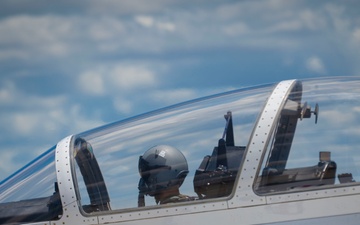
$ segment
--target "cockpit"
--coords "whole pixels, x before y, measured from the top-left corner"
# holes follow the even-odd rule
[[[228,201],[235,196],[240,196],[246,182],[246,191],[250,190],[254,196],[271,196],[279,194],[359,185],[360,177],[360,78],[332,78],[300,81],[296,80],[285,83],[266,85],[232,91],[186,102],[134,117],[78,134],[69,136],[65,144],[58,144],[0,183],[0,223],[36,222],[62,220],[69,205],[76,206],[82,215],[104,215],[115,212],[131,212],[139,210],[139,157],[150,147],[163,144],[173,146],[182,152],[188,163],[188,173],[180,187],[181,193],[192,197],[191,201],[175,203],[171,205],[193,204],[223,200]],[[140,210],[167,207],[163,205],[157,205],[152,196],[145,195]],[[248,199],[239,197],[241,202]]]

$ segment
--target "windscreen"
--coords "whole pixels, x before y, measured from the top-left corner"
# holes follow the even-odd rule
[[[16,201],[32,199],[51,196],[55,190],[54,184],[56,180],[55,167],[55,146],[54,146],[24,167],[15,173],[4,180],[0,184],[0,203],[12,202]]]

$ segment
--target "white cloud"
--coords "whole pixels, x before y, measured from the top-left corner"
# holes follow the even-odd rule
[[[68,135],[86,130],[104,124],[104,122],[95,118],[89,119],[88,115],[84,113],[80,106],[76,105],[70,106],[66,98],[62,96],[50,97],[38,97],[21,92],[20,90],[14,89],[14,94],[16,97],[16,104],[13,106],[20,109],[13,111],[8,111],[2,112],[2,116],[0,119],[0,127],[2,127],[3,132],[0,138],[1,144],[11,143],[10,147],[6,145],[0,149],[0,158],[2,159],[0,167],[0,180],[1,180],[17,169],[57,143],[61,139]]]
[[[126,29],[122,21],[114,17],[112,17],[106,16],[108,17],[103,17],[95,21],[89,25],[89,32],[91,36],[91,38],[97,41],[104,41],[119,38],[119,36],[124,35],[126,30]]]
[[[353,39],[355,42],[356,43],[360,44],[360,28],[356,28],[353,32],[352,34],[353,38]]]
[[[63,96],[51,97],[43,97],[25,96],[21,93],[17,93],[17,101],[16,107],[20,107],[22,109],[15,112],[11,111],[4,113],[5,120],[0,120],[0,123],[5,129],[8,134],[25,137],[26,136],[38,136],[41,134],[45,134],[42,136],[53,135],[59,132],[58,128],[63,126],[63,124],[67,123],[65,109],[66,100]]]
[[[299,14],[299,23],[300,21],[303,27],[313,31],[316,31],[324,29],[326,26],[327,25],[325,20],[324,15],[318,13],[318,12],[306,9],[306,10],[301,11]]]
[[[24,114],[15,114],[13,117],[12,121],[13,127],[16,133],[26,136],[26,135],[30,135],[41,123],[42,125],[42,119],[39,114],[31,114],[28,113]]]
[[[184,101],[192,99],[196,97],[198,95],[197,94],[194,90],[190,89],[176,89],[172,90],[161,90],[155,91],[152,93],[151,94],[152,101],[157,102],[161,102],[165,104],[175,104],[175,103]]]
[[[0,88],[0,106],[2,106],[2,105],[14,102],[15,97],[16,93],[15,86],[12,82],[8,81],[3,81],[3,87]]]
[[[330,16],[332,24],[337,32],[347,32],[349,29],[351,22],[350,20],[345,17],[346,13],[345,11],[345,7],[342,5],[329,4],[325,5],[325,10],[327,11]]]
[[[308,58],[305,63],[306,67],[309,71],[314,72],[320,74],[325,74],[326,72],[326,70],[322,61],[319,57],[315,56],[311,56],[313,57]]]
[[[78,83],[81,89],[86,93],[92,95],[102,95],[105,93],[105,89],[104,85],[103,76],[100,72],[96,71],[87,71],[83,73],[79,76],[79,78]]]
[[[155,13],[163,11],[168,8],[169,5],[179,4],[175,1],[159,0],[152,0],[150,5],[148,1],[140,0],[121,1],[115,0],[109,0],[105,2],[107,3],[96,1],[87,1],[84,6],[88,8],[91,13],[103,15],[105,14],[128,15],[129,12],[136,13],[142,13],[140,14],[149,13]]]
[[[143,26],[148,28],[153,27],[155,22],[154,23],[154,18],[149,16],[137,16],[136,18],[135,16],[135,21],[139,24]]]
[[[174,23],[168,22],[158,22],[156,25],[159,30],[167,31],[172,32],[176,30],[176,27]]]
[[[52,140],[57,137],[62,138],[63,133],[69,134],[75,131],[83,131],[82,128],[92,128],[88,125],[99,125],[101,121],[92,122],[88,121],[89,115],[85,115],[78,110],[74,110],[67,95],[45,96],[39,96],[24,92],[11,82],[7,82],[1,90],[0,88],[0,106],[3,110],[0,119],[0,127],[2,127],[4,132],[0,140],[4,141],[7,139],[11,140],[17,137],[35,138],[39,144],[47,140]]]
[[[159,74],[165,67],[159,64],[156,65],[156,69],[153,69],[154,65],[149,65],[142,63],[118,63],[120,64],[112,65],[114,64],[106,65],[96,66],[80,74],[78,81],[78,84],[85,93],[100,95],[109,94],[115,92],[122,92],[137,91],[142,88],[147,88],[156,86],[159,82]]]
[[[286,32],[297,31],[303,28],[303,25],[301,21],[297,20],[293,20],[289,21],[282,21],[278,23],[277,23],[268,29],[267,31],[271,33],[280,32]]]
[[[151,87],[155,86],[157,82],[156,75],[150,69],[140,66],[129,66],[123,65],[121,66],[117,66],[111,70],[108,78],[108,82],[116,87],[127,91],[132,90],[137,91],[141,91],[141,88],[147,87]]]
[[[349,20],[343,18],[345,13],[344,8],[329,4],[318,7],[308,7],[304,4],[285,1],[273,0],[264,3],[254,2],[227,2],[211,7],[195,7],[188,11],[172,8],[173,4],[162,1],[157,1],[151,6],[141,6],[140,1],[136,3],[124,3],[110,2],[106,4],[100,4],[93,2],[85,7],[90,10],[96,5],[104,9],[110,9],[113,4],[112,13],[102,14],[95,17],[91,14],[84,14],[80,16],[45,15],[41,16],[14,16],[4,20],[0,20],[0,44],[17,43],[25,48],[11,47],[0,52],[0,59],[8,58],[29,59],[35,58],[33,52],[38,51],[39,55],[58,57],[70,56],[75,57],[94,56],[100,54],[116,53],[125,54],[129,52],[148,52],[159,53],[187,48],[216,48],[220,46],[238,46],[280,49],[299,48],[304,39],[291,36],[291,38],[281,35],[282,32],[293,32],[306,31],[317,32],[328,28],[329,15],[339,32],[349,26]],[[124,10],[116,8],[128,8],[135,11],[134,16],[122,17],[113,12],[120,12],[123,16]],[[166,7],[165,13],[161,13],[160,6]],[[245,34],[246,37],[238,38],[237,36]],[[160,32],[149,32],[150,29]],[[172,33],[177,35],[169,37]]]
[[[162,31],[166,31],[171,32],[175,31],[176,27],[175,24],[167,21],[162,21],[156,20],[154,17],[141,15],[135,17],[135,21],[142,26],[148,28],[157,28],[157,30]]]
[[[225,33],[226,34],[232,36],[236,36],[245,34],[249,32],[249,29],[247,25],[243,22],[236,22],[236,23],[228,25],[226,25],[223,29]]]
[[[121,97],[115,97],[113,101],[114,106],[117,111],[122,113],[125,114],[130,114],[132,112],[133,108],[133,102],[132,104],[131,100]]]
[[[281,9],[277,12],[270,16],[265,16],[260,19],[264,20],[268,17],[269,22],[265,21],[263,23],[268,25],[264,27],[263,32],[274,35],[286,32],[289,33],[293,32],[306,31],[306,30],[311,31],[317,31],[325,29],[327,25],[324,15],[314,10],[304,9],[295,10],[294,8],[289,8],[282,13]]]
[[[68,110],[64,111],[63,110],[63,115],[65,119],[65,120],[62,124],[63,126],[68,128],[68,130],[67,134],[69,134],[69,135],[74,132],[82,132],[105,124],[105,122],[96,116],[91,116],[87,114],[84,113],[83,106],[78,104],[74,104],[70,106],[69,105]]]
[[[19,160],[14,160],[19,153],[20,155],[22,151],[21,150],[15,151],[14,149],[10,148],[6,149],[2,149],[2,151],[0,151],[0,156],[1,160],[0,167],[0,181],[5,178],[6,178],[6,176],[4,177],[2,176],[10,174],[14,172],[22,166],[18,161]],[[29,150],[27,149],[21,149],[24,151]]]
[[[0,37],[0,44],[3,44],[14,47],[11,49],[10,56],[20,56],[22,57],[27,56],[27,58],[34,57],[34,51],[38,54],[44,54],[57,57],[66,55],[69,51],[68,45],[65,41],[69,34],[74,35],[72,21],[71,19],[53,16],[29,16],[21,15],[19,16],[14,16],[4,20],[0,20],[0,33],[2,34]],[[20,44],[21,48],[17,48],[15,44]]]

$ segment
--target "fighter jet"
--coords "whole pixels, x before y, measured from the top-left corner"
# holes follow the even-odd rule
[[[64,138],[51,148],[0,183],[0,224],[31,224],[44,225],[73,224],[79,225],[102,224],[127,225],[136,224],[159,225],[184,224],[188,225],[251,224],[359,224],[360,218],[360,77],[333,77],[319,79],[291,80],[240,89],[192,100],[136,116]]]

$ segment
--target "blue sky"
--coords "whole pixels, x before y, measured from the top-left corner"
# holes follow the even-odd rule
[[[50,3],[43,0],[28,1],[4,0],[0,3],[0,160],[0,181],[68,135],[175,103],[232,89],[296,78],[309,78],[329,76],[360,76],[360,4],[357,0],[334,1],[290,1],[280,0],[258,1],[231,1],[197,0],[189,1],[147,0],[63,1]]]

